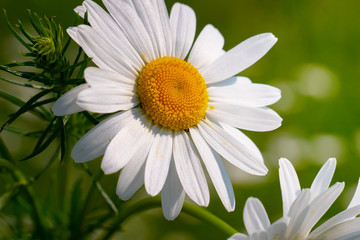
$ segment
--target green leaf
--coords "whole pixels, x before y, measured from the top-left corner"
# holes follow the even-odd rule
[[[35,146],[33,151],[36,151],[42,144],[52,128],[54,124],[56,118],[54,117],[43,132],[42,133],[42,134],[38,140],[36,145]]]
[[[0,65],[0,70],[2,70],[18,77],[24,78],[29,80],[29,81],[33,80],[37,81],[42,82],[47,85],[51,85],[52,80],[44,75],[45,72],[39,73],[30,72],[18,71],[4,65]]]
[[[31,106],[28,110],[28,111],[41,106],[45,105],[49,103],[51,103],[57,100],[56,98],[51,98],[37,102],[32,105]]]
[[[83,64],[81,66],[79,71],[77,75],[77,78],[81,78],[84,74],[85,69],[90,61],[93,59],[86,56],[88,55],[84,55],[84,57]]]
[[[21,135],[26,136],[24,137],[38,138],[42,135],[43,131],[44,130],[38,131],[28,131],[21,129],[9,126],[5,126],[4,129],[5,130],[9,132],[10,132]]]
[[[26,87],[37,89],[43,90],[47,89],[51,89],[52,87],[43,86],[29,83],[27,82],[18,82],[20,81],[11,80],[0,77],[0,80],[13,84],[21,86]]]
[[[20,107],[24,105],[25,103],[25,102],[14,96],[0,90],[0,98],[2,98]],[[36,109],[31,109],[30,112],[42,119],[45,120],[47,119],[45,115],[40,111]]]
[[[55,138],[57,134],[57,131],[54,131],[50,137],[39,147],[29,155],[26,157],[20,160],[20,161],[24,161],[29,159],[43,152],[52,142]]]
[[[28,62],[15,62],[7,64],[2,65],[4,66],[9,67],[26,66],[29,66],[34,67],[35,65],[35,63],[31,61],[26,61]]]
[[[33,13],[29,10],[28,9],[29,14],[29,18],[32,25],[38,34],[42,36],[46,36],[46,32],[43,30],[43,26],[38,15],[35,13]]]
[[[35,38],[35,37],[30,34],[24,29],[20,20],[18,20],[19,24],[16,25],[25,37],[34,44],[36,43]]]
[[[96,125],[100,122],[95,118],[91,115],[91,114],[86,111],[81,112],[83,113],[83,114],[92,124]]]
[[[82,84],[86,82],[84,78],[75,79],[77,78],[73,79],[71,79],[67,81],[65,81],[65,85],[78,85]]]
[[[25,42],[21,37],[15,30],[9,21],[6,13],[6,10],[4,10],[4,14],[6,23],[8,27],[13,34],[21,44],[25,47],[26,47],[31,53],[33,49],[32,49],[30,44]]]
[[[5,125],[10,124],[15,120],[21,115],[29,110],[31,110],[32,106],[33,103],[42,97],[51,92],[50,90],[45,90],[40,92],[28,100],[17,112],[12,115],[8,121],[4,123],[0,130],[0,133],[3,129]]]
[[[69,44],[70,46],[71,40],[71,39],[69,36],[68,39],[66,42],[62,51],[62,55],[65,55],[66,49],[67,51]]]

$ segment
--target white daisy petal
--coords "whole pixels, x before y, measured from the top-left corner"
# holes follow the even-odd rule
[[[247,231],[249,235],[251,235],[256,232],[261,231],[265,231],[270,225],[270,221],[266,212],[262,204],[259,199],[249,197],[245,204],[243,216],[245,226]]]
[[[174,47],[173,52],[174,56],[183,59],[186,57],[191,47],[194,40],[196,28],[196,18],[195,13],[192,8],[186,5],[179,3],[175,3],[171,9],[170,18],[170,27],[174,43]]]
[[[209,192],[205,176],[196,150],[185,131],[176,131],[174,135],[173,144],[173,154],[176,168],[180,181],[183,186],[185,191],[194,202],[201,206],[207,206],[209,202]]]
[[[229,134],[222,129],[214,123],[207,120],[202,120],[197,126],[201,135],[212,148],[221,155],[227,160],[234,165],[239,168],[251,174],[258,175],[264,175],[267,173],[267,169],[263,162],[256,155],[240,142],[235,139]]]
[[[172,35],[170,27],[170,21],[169,16],[166,5],[164,0],[156,0],[156,2],[160,16],[160,19],[161,25],[163,29],[164,35],[165,46],[166,51],[165,52],[167,56],[171,56],[172,55],[173,43]]]
[[[141,57],[136,51],[127,38],[124,33],[112,17],[97,4],[90,0],[85,0],[83,4],[88,12],[88,18],[89,22],[94,29],[102,36],[107,39],[112,47],[122,54],[122,58],[138,71],[140,71],[144,65],[144,62]]]
[[[347,209],[360,205],[360,177],[358,183],[358,184],[354,195]]]
[[[334,158],[330,158],[322,167],[313,182],[311,186],[311,191],[315,198],[317,196],[326,190],[329,186],[335,170],[336,166],[336,159]]]
[[[62,116],[84,111],[84,109],[78,105],[76,103],[76,99],[79,93],[84,90],[89,88],[89,84],[82,84],[70,90],[60,97],[54,104],[52,108],[52,110],[55,116]]]
[[[205,68],[203,69],[202,74],[207,83],[213,83],[221,81],[233,76],[244,70],[252,65],[265,55],[272,47],[276,43],[277,39],[273,34],[269,33],[264,33],[252,37],[244,41],[229,51],[227,52]]]
[[[88,42],[82,37],[81,37],[79,33],[80,31],[79,27],[71,27],[67,29],[67,32],[70,36],[76,43],[80,45],[87,55],[92,58],[92,61],[99,67],[107,70],[114,71],[114,70],[108,63],[110,59],[106,59],[106,57],[101,54],[98,57],[96,53],[99,53],[99,47],[92,49],[92,44]]]
[[[270,105],[278,101],[281,97],[281,91],[277,88],[273,87],[269,85],[261,84],[256,84],[252,83],[248,78],[244,77],[233,77],[218,83],[212,84],[208,87],[209,101],[214,102],[232,103],[236,103],[247,106],[254,107],[262,107]]]
[[[143,146],[146,139],[145,137],[148,133],[151,124],[142,113],[138,113],[138,116],[134,116],[134,118],[117,133],[108,146],[106,150],[102,161],[101,166],[105,174],[110,174],[116,172],[125,166]],[[126,141],[123,140],[126,139]]]
[[[218,121],[226,123],[234,127],[247,130],[256,131],[270,131],[276,129],[281,126],[282,119],[276,112],[271,109],[266,107],[260,108],[251,107],[232,103],[216,102],[209,102],[208,104],[207,117],[214,119]]]
[[[89,67],[85,69],[84,76],[87,83],[92,87],[110,87],[119,88],[122,90],[130,91],[131,92],[135,92],[136,90],[136,83],[135,81],[125,77],[118,73],[108,71],[100,68],[93,67]]]
[[[333,186],[326,190],[312,201],[307,214],[302,225],[298,228],[298,231],[303,234],[308,235],[313,227],[317,222],[325,213],[330,207],[333,203],[338,197],[342,191],[344,187],[344,183],[337,183],[333,185]]]
[[[181,210],[185,197],[185,192],[184,190],[177,174],[176,168],[174,164],[174,160],[172,159],[170,164],[169,171],[165,184],[161,192],[161,197],[162,207],[163,213],[166,219],[170,220],[174,220],[177,217]]]
[[[235,198],[231,181],[229,177],[220,155],[212,149],[207,144],[200,134],[198,129],[195,127],[193,127],[189,129],[190,131],[191,137],[203,161],[212,181],[217,192],[226,210],[230,212],[234,211],[235,205]]]
[[[281,219],[277,221],[270,226],[267,231],[268,239],[275,240],[283,240],[287,239],[285,238],[287,226],[286,221],[283,219]]]
[[[260,151],[252,140],[243,133],[240,130],[229,125],[221,122],[219,122],[219,125],[229,134],[235,139],[239,142],[244,145],[246,149],[247,149],[253,153],[253,155],[257,157],[258,161],[264,163],[264,161],[262,155]]]
[[[249,240],[249,237],[245,235],[240,233],[237,233],[233,235],[229,238],[227,239],[230,240]]]
[[[318,239],[320,235],[324,233],[335,226],[343,222],[353,219],[358,215],[360,214],[360,205],[353,207],[345,210],[331,218],[324,223],[309,234],[309,238],[312,239]]]
[[[279,174],[281,190],[282,195],[283,207],[283,216],[287,216],[291,205],[292,205],[296,198],[299,194],[301,190],[299,180],[295,170],[292,164],[287,159],[283,158],[282,157],[279,161],[280,168],[279,169]]]
[[[139,55],[147,62],[155,59],[155,53],[153,48],[152,41],[143,23],[139,17],[131,2],[125,1],[107,0],[103,0],[104,5],[105,5],[114,19],[124,32],[127,37]]]
[[[189,55],[188,62],[198,69],[208,65],[216,59],[225,53],[223,49],[224,43],[224,39],[221,33],[215,27],[210,24],[207,24],[200,33],[196,40],[192,49]]]
[[[117,134],[119,130],[129,123],[133,118],[132,114],[138,114],[134,111],[127,111],[118,113],[101,122],[84,135],[75,145],[72,150],[71,157],[77,162],[86,162],[96,158],[104,154],[106,148],[115,135]]]
[[[129,200],[144,183],[144,179],[145,161],[139,161],[141,160],[145,160],[145,158],[134,158],[134,160],[130,162],[124,168],[121,172],[118,181],[116,189],[116,193],[119,197],[120,199],[124,201]]]
[[[157,195],[163,187],[168,174],[172,152],[172,143],[173,135],[172,131],[170,131],[164,128],[160,128],[155,125],[158,129],[157,133],[154,140],[149,153],[146,165],[145,174],[145,187],[148,193],[153,196]]]
[[[111,113],[122,110],[127,110],[139,105],[138,96],[132,92],[127,91],[120,88],[107,87],[97,88],[90,87],[82,91],[78,94],[76,104],[82,108],[92,112],[101,113]]]
[[[309,206],[310,201],[311,203],[311,193],[309,189],[305,189],[300,193],[291,206],[288,213],[286,217],[288,217],[290,220],[288,224],[287,233],[287,238],[285,239],[296,239],[299,232],[299,228],[304,224],[304,220],[308,212]]]
[[[82,18],[84,18],[85,13],[87,10],[84,6],[80,5],[81,6],[77,6],[74,10],[75,13],[80,14],[78,15]]]
[[[360,239],[360,218],[356,218],[358,219],[353,219],[342,223],[337,225],[320,235],[319,235],[317,239],[326,240],[335,240],[333,239],[340,240],[356,240]]]
[[[169,24],[169,18],[160,17],[158,6],[160,2],[165,2],[162,0],[154,0],[150,1],[138,0],[134,0],[133,3],[136,10],[139,16],[148,32],[153,44],[156,59],[165,56],[170,56],[171,52],[167,52],[167,40],[171,35]],[[164,23],[161,21],[163,20],[167,21]],[[165,10],[162,7],[161,10]]]
[[[142,151],[137,151],[134,155],[132,159],[124,168],[121,172],[118,181],[116,192],[119,197],[124,201],[130,199],[133,195],[144,183],[144,173],[145,169],[146,159],[150,150],[151,144],[154,139],[154,135],[149,133],[142,137],[146,139],[140,147]]]
[[[107,65],[107,69],[110,69],[119,73],[130,79],[136,80],[138,73],[136,69],[130,65],[123,53],[118,50],[119,49],[114,48],[110,42],[88,25],[81,25],[77,27],[77,35],[79,43],[83,48],[89,57],[92,57],[95,64],[99,64],[97,60],[100,60],[101,64],[99,67],[103,68],[102,64],[104,63]],[[92,49],[89,52],[88,49]]]

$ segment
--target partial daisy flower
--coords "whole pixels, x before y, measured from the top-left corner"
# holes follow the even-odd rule
[[[229,240],[262,240],[266,239],[287,240],[349,240],[360,239],[360,218],[355,217],[360,214],[360,179],[354,195],[347,209],[334,216],[312,231],[311,230],[338,197],[344,188],[344,183],[335,183],[333,186],[329,187],[336,165],[336,160],[332,157],[322,167],[312,184],[310,189],[301,189],[297,175],[291,163],[286,159],[280,159],[280,180],[283,202],[283,217],[271,225],[267,214],[260,200],[253,198],[249,198],[245,205],[243,216],[244,223],[249,236],[238,233],[229,238]]]
[[[112,174],[122,169],[117,186],[117,193],[121,199],[127,200],[144,184],[147,192],[154,197],[161,192],[163,213],[167,219],[172,220],[180,213],[186,193],[197,205],[205,206],[209,205],[209,192],[201,161],[205,166],[216,189],[227,211],[233,211],[235,206],[234,192],[222,159],[251,174],[258,175],[265,175],[267,170],[260,152],[253,142],[236,128],[257,131],[269,131],[279,127],[282,120],[277,113],[266,107],[280,100],[280,90],[271,86],[253,83],[246,77],[232,77],[252,65],[268,52],[277,40],[270,32],[251,37],[227,52],[223,51],[224,39],[218,30],[211,25],[205,26],[193,44],[196,26],[195,12],[188,6],[178,3],[174,4],[169,17],[164,0],[102,0],[109,13],[90,0],[85,0],[81,6],[74,9],[82,16],[88,11],[88,19],[91,26],[82,25],[68,29],[69,35],[79,44],[98,67],[88,67],[85,72],[86,83],[74,88],[63,95],[53,106],[54,115],[67,115],[85,110],[97,113],[116,113],[92,129],[77,142],[72,151],[72,156],[76,162],[87,162],[104,154],[101,166],[105,174]]]

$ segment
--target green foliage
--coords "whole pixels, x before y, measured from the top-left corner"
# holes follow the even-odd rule
[[[96,178],[85,164],[81,169],[73,167],[69,161],[68,146],[78,140],[84,129],[84,122],[90,126],[99,122],[95,117],[88,113],[79,116],[74,120],[69,117],[55,117],[46,105],[54,102],[67,90],[84,82],[83,75],[85,69],[91,59],[84,54],[80,47],[77,56],[71,65],[67,55],[67,50],[71,41],[69,37],[65,43],[62,28],[53,18],[41,18],[36,14],[29,11],[30,23],[38,35],[32,35],[26,30],[20,20],[16,27],[19,32],[13,27],[4,11],[6,23],[14,37],[29,51],[21,54],[31,60],[0,65],[0,70],[8,74],[10,78],[0,77],[2,81],[22,87],[34,89],[38,92],[26,101],[0,90],[0,98],[18,107],[17,111],[10,115],[6,122],[1,125],[0,132],[7,131],[36,139],[35,144],[31,153],[19,159],[13,157],[7,148],[7,144],[0,138],[0,166],[0,177],[6,182],[0,192],[0,216],[14,217],[14,222],[8,224],[8,230],[0,237],[20,239],[81,239],[102,227],[99,222],[105,222],[117,215],[118,210],[112,200],[107,194],[99,181],[100,173]],[[67,166],[62,176],[70,176],[70,171],[80,172],[81,177],[73,180],[69,177],[54,179],[50,182],[61,189],[53,188],[48,198],[49,204],[40,200],[33,187],[42,176],[54,171],[51,166],[55,162]],[[37,174],[32,173],[28,175],[20,167],[20,161],[32,159],[50,148],[53,142],[58,142],[58,145],[46,164]],[[39,131],[26,131],[10,125],[26,113],[30,113],[39,118],[42,122],[45,128]],[[91,203],[90,195],[96,190],[108,207],[104,210],[90,222],[84,221],[88,216]],[[79,134],[75,131],[70,131],[71,135],[65,133],[70,129],[74,129],[78,124],[82,126]],[[68,183],[70,187],[61,187],[61,179]],[[18,214],[14,215],[17,211],[11,211],[12,207],[21,210]],[[84,184],[84,179],[89,180],[90,184]],[[24,224],[28,217],[31,224]],[[75,24],[78,24],[79,16],[77,16]],[[53,204],[57,201],[61,201],[57,204]]]

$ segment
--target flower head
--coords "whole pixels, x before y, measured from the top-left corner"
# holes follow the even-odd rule
[[[61,26],[55,22],[54,17],[48,18],[45,16],[44,18],[40,18],[34,13],[29,12],[30,17],[33,26],[39,34],[39,36],[32,36],[29,34],[27,35],[30,39],[33,44],[32,49],[32,55],[35,57],[34,62],[38,68],[42,68],[51,73],[59,72],[61,70],[68,67],[68,63],[64,55],[63,51],[64,47],[63,42],[63,31]]]
[[[245,240],[249,239],[256,240],[270,239],[285,240],[311,240],[360,239],[360,218],[355,217],[360,214],[360,179],[355,193],[347,209],[334,216],[311,232],[311,230],[330,207],[340,194],[344,187],[344,183],[335,183],[333,186],[329,187],[336,165],[336,160],[332,158],[326,162],[317,175],[312,184],[310,189],[301,189],[298,178],[294,169],[290,162],[286,159],[280,159],[280,180],[283,202],[283,217],[271,224],[264,208],[260,201],[255,198],[249,198],[245,204],[244,213],[244,222],[249,236],[238,233],[232,236],[229,240]]]
[[[257,131],[269,131],[280,127],[282,119],[273,111],[267,107],[280,99],[280,91],[276,88],[266,85],[254,84],[246,77],[232,77],[255,63],[278,41],[271,33],[264,33],[248,39],[227,52],[223,51],[224,39],[218,30],[211,25],[205,26],[193,45],[196,26],[195,12],[188,6],[178,3],[173,6],[169,17],[164,0],[139,0],[129,1],[107,0],[103,1],[109,13],[90,0],[85,0],[82,6],[75,9],[82,17],[87,10],[90,26],[82,25],[68,29],[69,35],[79,44],[98,67],[88,67],[85,72],[86,84],[76,87],[65,94],[56,102],[53,108],[54,115],[65,115],[85,110],[97,113],[116,113],[99,124],[81,138],[72,151],[72,156],[76,162],[86,162],[104,154],[101,166],[106,174],[114,173],[122,169],[117,188],[117,193],[121,199],[128,200],[144,183],[147,192],[152,196],[161,193],[163,210],[166,219],[174,219],[180,212],[186,193],[193,201],[202,206],[207,206],[209,202],[209,192],[204,172],[201,164],[202,160],[226,209],[233,212],[235,205],[234,194],[229,177],[224,166],[223,159],[251,174],[262,175],[268,173],[261,154],[253,142],[236,128]]]

